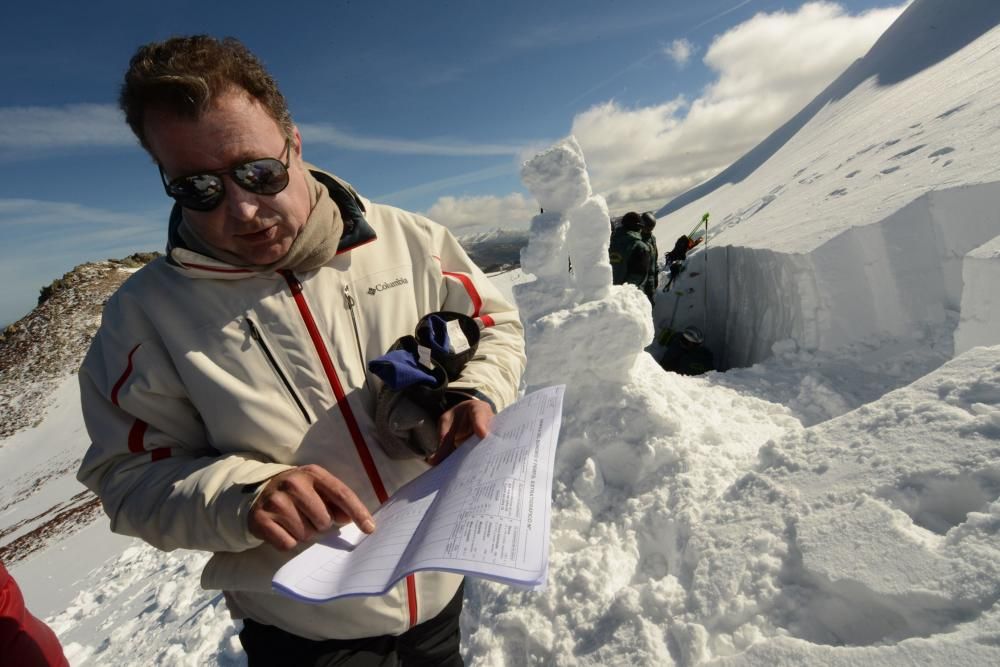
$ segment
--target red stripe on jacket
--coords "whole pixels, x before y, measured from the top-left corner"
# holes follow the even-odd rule
[[[407,594],[408,602],[408,608],[411,628],[415,624],[418,617],[417,595],[416,590],[415,576],[412,574],[406,577]]]
[[[303,293],[301,282],[289,271],[282,271],[304,323],[322,364],[363,466],[380,503],[386,503],[388,495],[356,420],[319,330]],[[410,628],[417,624],[418,612],[415,576],[411,574],[406,577],[407,597]]]
[[[135,419],[128,436],[128,447],[131,452],[136,453],[145,453],[144,443],[143,445],[144,436],[148,426],[147,423],[139,419]]]
[[[468,294],[473,305],[473,310],[472,317],[478,317],[482,306],[482,299],[477,290],[472,280],[468,275],[454,272],[442,271],[443,275],[457,279],[461,282]]]
[[[137,344],[128,354],[127,366],[125,370],[113,387],[111,394],[111,401],[114,406],[119,407],[118,396],[119,391],[133,370],[133,356],[141,344]]]
[[[384,503],[389,498],[371,455],[364,440],[357,422],[349,403],[321,334],[302,291],[301,282],[290,272],[281,272],[289,286],[298,309],[323,367],[349,431],[354,445],[380,503]]]
[[[151,451],[151,458],[153,462],[168,458],[171,456],[171,450],[166,447],[160,447]]]

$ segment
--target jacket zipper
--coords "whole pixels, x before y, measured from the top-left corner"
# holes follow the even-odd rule
[[[293,386],[288,378],[282,370],[273,354],[253,320],[248,317],[246,319],[251,337],[256,341],[274,372],[280,380],[291,397],[308,424],[312,424],[312,420],[302,401],[294,390]]]
[[[365,372],[366,381],[367,383],[367,368],[361,344],[358,323],[356,316],[355,309],[356,302],[351,294],[350,285],[345,285],[343,289],[348,309],[351,317],[356,345],[358,353],[359,359]]]
[[[302,284],[291,270],[280,270],[279,272],[285,279],[328,379],[360,459],[380,504],[387,502],[388,495],[346,396],[328,351],[304,294]],[[410,628],[417,624],[418,614],[415,575],[406,576],[407,597]]]

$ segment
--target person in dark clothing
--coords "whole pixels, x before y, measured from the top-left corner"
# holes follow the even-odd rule
[[[638,213],[633,211],[623,216],[620,224],[612,233],[609,251],[609,259],[612,266],[613,276],[613,284],[618,285],[628,283],[642,289],[648,275],[651,261],[649,256],[651,247],[641,238],[642,221]]]
[[[643,284],[642,289],[652,304],[655,304],[655,296],[658,285],[658,276],[659,272],[658,261],[658,252],[656,238],[653,232],[657,222],[655,216],[650,212],[644,212],[641,217],[641,237],[646,243],[649,248],[650,256],[650,262],[649,271]]]
[[[681,235],[676,241],[673,249],[666,254],[665,258],[667,262],[682,261],[686,260],[686,254],[689,248],[690,241],[689,237],[685,235]]]
[[[669,278],[664,288],[664,292],[668,291],[676,279],[683,271],[687,253],[701,242],[702,238],[692,239],[686,235],[681,235],[676,241],[673,249],[665,254],[665,262],[670,274]]]
[[[678,333],[673,334],[668,341],[665,353],[659,364],[666,370],[684,375],[699,375],[715,369],[714,360],[711,351],[704,347],[704,338],[701,332],[697,327],[691,326]]]

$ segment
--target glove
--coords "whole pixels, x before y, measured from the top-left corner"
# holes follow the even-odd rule
[[[421,318],[415,329],[415,335],[403,336],[394,343],[386,354],[369,362],[368,369],[377,379],[375,423],[378,440],[384,451],[392,458],[428,458],[439,446],[438,420],[449,406],[447,394],[448,381],[457,379],[468,362],[475,354],[479,339],[479,327],[471,317],[457,313],[441,311]]]

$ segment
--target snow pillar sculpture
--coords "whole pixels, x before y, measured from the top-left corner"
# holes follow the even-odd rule
[[[515,286],[514,294],[525,326],[529,360],[526,377],[529,387],[550,384],[626,383],[636,359],[653,337],[653,326],[647,298],[633,286],[612,287],[612,272],[608,257],[610,221],[604,198],[592,192],[583,152],[572,135],[523,163],[522,179],[544,211],[533,219],[528,246],[521,253],[522,270],[535,276],[536,281]]]

